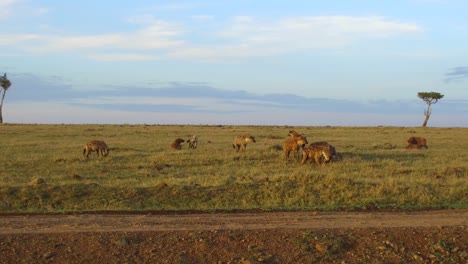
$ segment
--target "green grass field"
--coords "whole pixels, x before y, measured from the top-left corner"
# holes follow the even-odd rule
[[[0,212],[55,212],[109,210],[225,210],[248,209],[277,210],[398,210],[437,208],[468,208],[468,128],[364,127],[307,127],[261,126],[95,125],[30,125],[6,124],[0,126]],[[341,157],[332,163],[321,166],[312,163],[303,165],[297,160],[283,161],[281,146],[291,128],[306,135],[309,142],[326,141],[333,144]],[[105,140],[111,149],[109,157],[98,158],[94,152],[87,161],[82,155],[83,145],[93,139]],[[234,137],[246,133],[256,136],[257,143],[249,143],[245,154],[236,153],[231,146]],[[199,135],[199,149],[189,149],[186,143],[181,151],[170,150],[170,145],[177,136],[187,139],[193,134]],[[405,150],[409,136],[421,136],[427,138],[429,150]]]

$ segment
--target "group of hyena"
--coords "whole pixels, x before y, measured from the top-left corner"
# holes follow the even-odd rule
[[[290,130],[288,136],[291,137],[283,142],[283,154],[285,159],[288,160],[291,152],[292,152],[294,157],[299,157],[299,151],[302,150],[302,159],[301,163],[304,164],[308,160],[314,160],[317,164],[321,164],[328,163],[336,156],[336,151],[334,146],[325,141],[314,142],[307,146],[308,142],[305,136],[293,130]]]
[[[318,164],[322,164],[330,162],[336,155],[336,151],[334,146],[324,141],[311,143],[309,146],[305,146],[308,144],[307,138],[303,135],[293,130],[290,130],[288,135],[290,138],[286,139],[283,143],[283,155],[285,160],[288,160],[291,152],[293,153],[294,157],[299,158],[299,151],[302,150],[302,159],[301,163],[304,164],[308,160],[314,160]],[[248,142],[256,142],[255,138],[251,135],[235,136],[232,146],[238,153],[240,149],[243,153],[245,151]]]
[[[94,150],[98,156],[104,157],[108,156],[110,150],[106,143],[104,141],[100,140],[94,140],[85,144],[84,148],[83,149],[83,154],[87,159]],[[196,149],[198,145],[198,138],[196,135],[192,135],[186,142],[189,144],[189,148],[194,149]],[[182,149],[182,145],[185,141],[185,140],[181,138],[177,138],[171,145],[172,150],[173,149],[178,150]]]
[[[293,130],[290,130],[288,136],[292,137],[288,139],[283,143],[284,158],[288,161],[290,152],[293,152],[294,156],[298,157],[299,150],[302,150],[303,155],[302,163],[305,163],[309,159],[314,159],[319,164],[327,163],[331,161],[336,154],[335,149],[332,145],[326,142],[315,142],[306,147],[305,145],[308,144],[306,137]],[[104,141],[100,140],[94,140],[85,144],[83,151],[83,154],[87,159],[91,153],[95,151],[98,157],[104,157],[108,156],[110,149]],[[237,152],[245,152],[247,144],[250,142],[256,143],[255,137],[248,135],[242,135],[234,138],[232,145]],[[198,136],[194,135],[186,140],[177,137],[171,145],[171,149],[178,150],[182,149],[182,143],[187,142],[190,149],[196,149],[198,146]]]
[[[328,163],[334,159],[337,154],[334,146],[325,141],[314,142],[307,146],[308,142],[305,136],[291,129],[288,134],[289,138],[284,141],[282,146],[284,159],[288,161],[291,151],[296,159],[299,157],[299,151],[302,150],[302,164],[309,160],[313,160],[318,164],[323,164]],[[98,156],[104,157],[108,156],[110,149],[104,141],[100,140],[94,140],[89,142],[84,146],[83,155],[87,158],[94,150]],[[243,135],[234,137],[232,145],[236,152],[245,152],[247,144],[250,142],[256,143],[255,137],[248,135]],[[194,135],[186,140],[178,138],[171,144],[171,148],[175,150],[182,150],[182,143],[187,142],[190,149],[196,149],[198,146],[198,136]],[[416,149],[427,148],[426,139],[421,137],[411,137],[407,140],[408,144],[407,149]]]

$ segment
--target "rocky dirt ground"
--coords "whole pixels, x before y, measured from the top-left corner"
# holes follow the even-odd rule
[[[14,215],[0,214],[0,263],[241,263],[245,264],[252,263],[468,263],[468,209],[412,212],[337,212],[333,213],[313,212],[254,212],[210,213],[180,212],[176,213],[144,212],[135,213],[129,212],[40,215]]]

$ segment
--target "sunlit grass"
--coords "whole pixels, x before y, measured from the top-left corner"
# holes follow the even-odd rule
[[[467,128],[346,127],[217,126],[99,125],[20,125],[9,124],[0,126],[0,212],[48,211],[109,210],[228,210],[236,209],[337,210],[451,208],[468,208],[467,178],[468,170]],[[284,161],[280,147],[292,128],[306,135],[309,141],[328,141],[336,147],[339,157],[331,163],[321,167],[313,163],[301,165],[299,160]],[[94,152],[87,161],[82,155],[83,144],[94,139],[105,140],[112,150],[107,158],[97,158]],[[196,133],[200,140],[198,149],[188,149],[187,145],[180,151],[171,150],[169,146],[176,137],[186,138]],[[248,143],[247,153],[236,153],[231,146],[233,137],[246,133],[256,136],[257,143]],[[405,150],[406,139],[411,136],[426,137],[429,146],[428,150]],[[31,180],[42,178],[46,184],[31,185]]]

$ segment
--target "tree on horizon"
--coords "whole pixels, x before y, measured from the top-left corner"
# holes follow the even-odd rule
[[[431,105],[437,103],[438,101],[439,100],[443,98],[444,96],[443,94],[436,92],[418,92],[418,97],[427,103],[427,108],[424,113],[425,117],[425,119],[422,125],[422,127],[426,127],[431,114]]]
[[[4,123],[3,122],[3,120],[2,109],[4,100],[6,92],[11,85],[11,81],[7,78],[7,76],[5,72],[4,74],[1,78],[0,76],[0,86],[2,90],[2,97],[0,103],[0,124]]]

